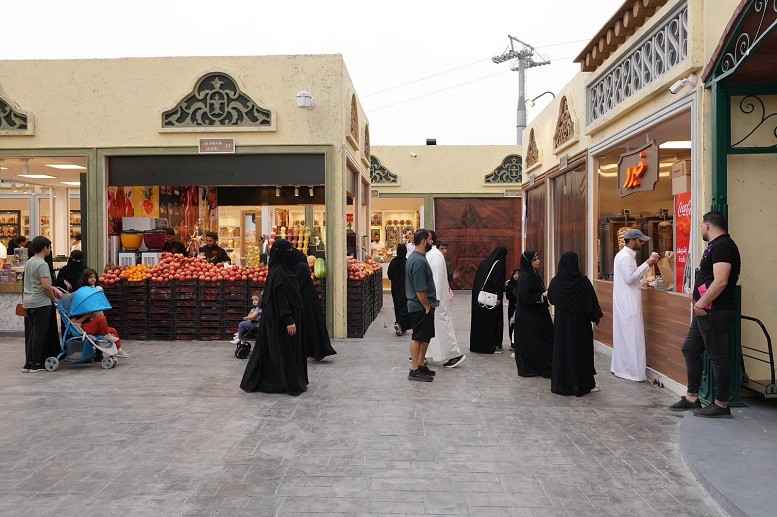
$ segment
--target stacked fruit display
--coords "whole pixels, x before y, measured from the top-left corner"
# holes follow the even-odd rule
[[[348,268],[348,280],[363,280],[374,272],[373,268],[367,263],[359,261],[349,255],[347,264]]]
[[[193,280],[198,279],[204,282],[229,281],[233,282],[250,280],[255,283],[264,284],[267,276],[267,267],[225,267],[220,264],[210,264],[205,259],[189,257],[184,257],[180,254],[163,253],[160,261],[152,267],[141,265],[129,267],[120,267],[106,271],[99,279],[101,284],[112,285],[123,279],[130,281],[150,280],[154,282],[168,282],[172,280]]]
[[[246,246],[246,266],[248,267],[259,268],[261,263],[260,254],[260,246]]]

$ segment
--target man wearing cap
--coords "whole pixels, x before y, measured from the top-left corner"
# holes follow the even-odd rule
[[[218,235],[214,232],[207,232],[205,240],[206,246],[202,247],[199,251],[204,254],[205,258],[209,263],[216,264],[227,262],[231,264],[231,260],[225,250],[218,245]]]
[[[166,228],[165,230],[166,234],[165,239],[165,243],[162,249],[165,252],[169,252],[175,254],[181,253],[185,258],[188,256],[188,252],[187,252],[185,247],[182,243],[175,240],[175,230],[171,228]]]
[[[646,262],[638,266],[635,259],[636,251],[642,248],[650,239],[637,229],[629,229],[624,236],[625,245],[614,259],[613,303],[613,349],[611,371],[618,377],[634,381],[644,381],[646,377],[646,361],[644,327],[642,312],[641,284],[640,280],[649,267],[657,263],[659,255],[654,252]]]

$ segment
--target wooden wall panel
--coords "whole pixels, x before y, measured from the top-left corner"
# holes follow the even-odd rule
[[[690,306],[686,295],[649,289],[642,289],[643,317],[645,332],[647,365],[652,368],[681,384],[687,384],[685,363],[681,350],[690,322]],[[612,282],[597,280],[593,282],[604,316],[594,332],[595,339],[612,348]]]

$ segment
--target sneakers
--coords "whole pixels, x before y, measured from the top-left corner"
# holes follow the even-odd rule
[[[101,338],[106,341],[108,341],[114,343],[120,340],[119,339],[118,337],[111,334],[108,334],[101,336]]]
[[[703,408],[696,409],[692,412],[694,416],[709,418],[722,418],[729,419],[733,418],[729,407],[722,407],[715,403],[713,403]]]
[[[117,357],[127,358],[130,357],[130,353],[129,355],[123,348],[119,348],[117,352]]]
[[[687,400],[686,396],[682,396],[679,401],[669,406],[669,411],[681,411],[701,409],[702,407],[701,402],[698,398],[695,402],[691,402]]]
[[[443,367],[450,368],[454,368],[458,366],[465,361],[466,357],[465,355],[461,355],[461,356],[451,359],[445,363],[444,362]]]
[[[433,382],[433,377],[427,374],[422,372],[420,366],[418,370],[409,370],[408,379],[410,380],[424,382]]]
[[[240,340],[236,337],[230,341],[231,344],[235,344],[236,345],[240,343]]]
[[[32,365],[29,362],[24,364],[22,371],[23,373],[27,373],[29,372]]]
[[[425,364],[421,366],[419,366],[418,371],[419,371],[427,375],[432,377],[436,375],[436,372],[430,369]]]
[[[399,323],[395,323],[393,326],[396,336],[401,336],[403,333],[403,331]]]
[[[42,372],[46,371],[43,365],[41,364],[32,364],[29,370],[29,373],[35,373]]]
[[[500,347],[498,348],[494,351],[494,354],[503,354],[503,349]]]
[[[597,385],[595,385],[590,391],[591,393],[600,392],[601,390],[601,388]]]

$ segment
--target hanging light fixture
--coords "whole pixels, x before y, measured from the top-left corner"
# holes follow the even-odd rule
[[[313,186],[309,186],[309,195],[310,197],[314,197],[314,188]]]
[[[299,186],[295,186],[295,188],[294,193],[295,197],[299,197]]]
[[[22,174],[26,176],[28,176],[30,173],[29,163],[29,159],[21,159],[22,164],[23,162],[22,169]]]
[[[277,185],[275,188],[275,195],[276,197],[280,197],[280,189]]]
[[[16,182],[14,182],[13,185],[13,190],[11,190],[15,193],[18,193],[18,187]]]
[[[23,192],[24,194],[28,194],[28,186],[27,184],[23,184]]]

